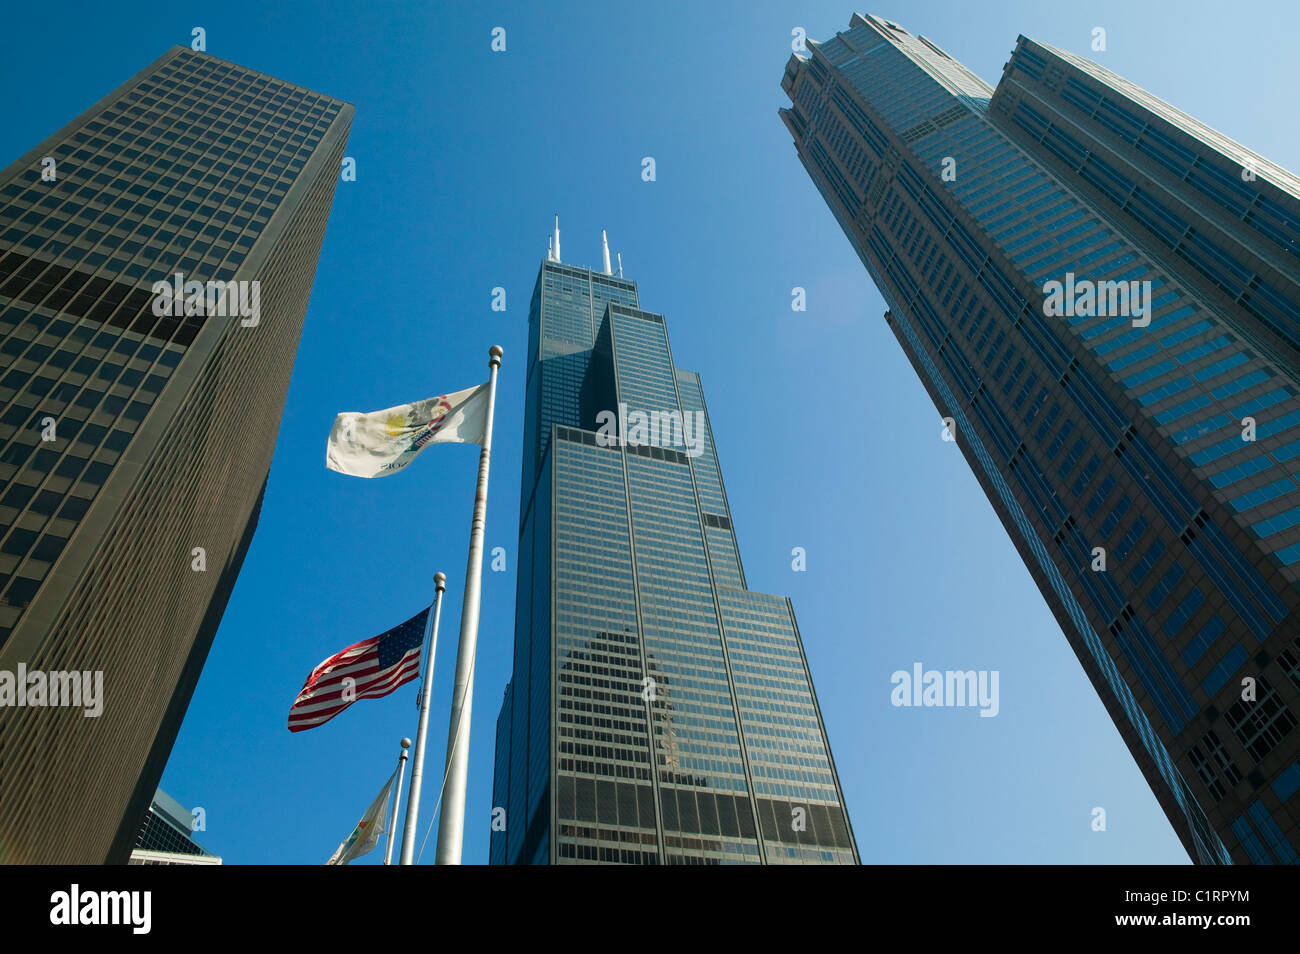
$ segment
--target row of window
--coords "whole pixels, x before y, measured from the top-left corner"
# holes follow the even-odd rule
[[[1163,698],[1163,693],[1156,688],[1146,671],[1146,667],[1134,653],[1135,668],[1148,684],[1149,691],[1170,722],[1174,732],[1183,724],[1183,719],[1179,717]],[[1157,608],[1182,574],[1182,567],[1175,566],[1165,580],[1158,584],[1152,596],[1152,601]],[[1197,590],[1183,600],[1180,611],[1175,611],[1175,632],[1199,604],[1196,596]],[[1201,358],[1226,342],[1220,341],[1211,342],[1208,346],[1194,346],[1180,355],[1180,360],[1187,361]],[[1145,575],[1146,565],[1154,563],[1155,558],[1163,548],[1163,542],[1159,541],[1137,565],[1134,574],[1138,581]],[[1068,421],[1047,451],[1048,459],[1053,459],[1059,453],[1073,423]],[[1171,690],[1182,697],[1183,707],[1190,714],[1196,712],[1195,707],[1182,689],[1181,683],[1175,678],[1167,678]],[[1077,442],[1074,451],[1066,460],[1058,474],[1064,479],[1072,470],[1078,451],[1083,448]],[[1170,335],[1167,339],[1171,345],[1181,344],[1189,340],[1189,335]],[[891,204],[887,207],[885,219],[890,223],[897,214],[895,206]],[[1191,309],[1179,309],[1171,313],[1179,319],[1186,317],[1191,313]],[[1102,492],[1089,507],[1090,511],[1099,507],[1109,487],[1106,492]],[[1162,669],[1163,656],[1157,651],[1152,654],[1153,662]],[[979,354],[988,336],[987,329],[984,336],[975,347],[975,353]],[[968,341],[977,329],[977,326],[973,326],[967,337]],[[920,253],[925,253],[925,244],[920,247]],[[904,288],[914,283],[903,281]],[[909,233],[902,236],[905,241],[909,238]],[[1127,264],[1125,260],[1121,259],[1118,264]],[[1222,367],[1215,367],[1215,371],[1222,371]],[[1039,440],[1043,437],[1040,427]],[[1137,276],[1125,276],[1126,279]],[[994,323],[990,320],[989,327]],[[1158,327],[1168,327],[1167,324]],[[1205,379],[1211,375],[1204,375]],[[883,252],[883,248],[877,252]]]
[[[1186,219],[1168,207],[1154,194],[1137,186],[1131,178],[1108,163],[1023,101],[1019,101],[1013,112],[1013,121],[1084,179],[1136,220],[1167,242],[1174,252],[1261,322],[1295,346],[1300,347],[1300,306],[1209,238],[1192,227]]]
[[[1060,89],[1060,97],[1075,106],[1091,119],[1100,123],[1161,165],[1177,179],[1190,185],[1291,254],[1300,256],[1300,225],[1285,208],[1263,195],[1260,190],[1247,184],[1237,172],[1221,170],[1173,139],[1155,125],[1129,112],[1122,103],[1100,93],[1071,76]]]
[[[1190,387],[1244,364],[1249,358],[1239,353],[1211,363],[1190,376],[1179,379],[1177,387],[1167,385],[1152,394],[1153,399],[1162,400],[1175,394],[1182,387]],[[1233,343],[1232,336],[1221,336],[1185,349],[1175,356],[1177,364],[1184,364],[1201,359]],[[1210,330],[1210,324],[1202,320],[1190,323],[1160,340],[1159,347],[1168,348],[1188,341],[1201,332]],[[1133,328],[1102,342],[1095,350],[1101,354],[1138,342],[1149,332],[1150,328]],[[1127,378],[1124,384],[1135,387],[1168,373],[1176,367],[1175,363],[1163,361]],[[1197,463],[1207,463],[1233,451],[1248,449],[1253,453],[1263,454],[1258,448],[1239,440],[1225,442],[1213,451],[1199,454]],[[1118,370],[1157,353],[1157,345],[1153,344],[1130,350],[1111,361],[1112,370]],[[1191,316],[1196,311],[1190,306],[1182,306],[1153,321],[1151,328],[1167,328]],[[1126,316],[1118,316],[1084,329],[1083,337],[1090,338],[1130,323]],[[1033,221],[1027,214],[1040,203],[1053,201],[1051,193],[1027,205],[1025,195],[1013,196],[1018,211],[1010,214],[1028,223]],[[1040,197],[1044,187],[1035,185],[1033,177],[1017,177],[1018,186],[1009,187],[1008,192],[1023,190]],[[1177,440],[1186,441],[1202,436],[1210,430],[1205,422],[1198,422],[1177,435]],[[988,225],[1007,222],[1009,217],[994,218],[1006,203],[987,210],[980,218]],[[952,143],[938,143],[930,148],[936,153],[953,149]],[[963,189],[972,190],[983,176],[982,172],[966,182]],[[1142,271],[1122,275],[1120,280],[1135,280],[1141,277]],[[1155,300],[1161,303],[1174,302],[1175,295],[1170,293]],[[967,145],[982,157],[992,149]],[[996,191],[993,196],[974,205],[984,205],[996,199]],[[1082,245],[1090,244],[1096,238],[1085,238]],[[1051,260],[1059,259],[1063,253],[1056,253]],[[1217,417],[1221,413],[1213,409],[1210,414]],[[1204,398],[1200,407],[1209,403]],[[1161,280],[1155,279],[1153,289]],[[1081,316],[1073,321],[1087,320]],[[1085,263],[1075,261],[1075,267]]]

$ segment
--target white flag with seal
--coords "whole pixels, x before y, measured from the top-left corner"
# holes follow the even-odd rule
[[[389,797],[395,773],[394,772],[380,793],[372,803],[347,839],[339,846],[326,864],[331,865],[346,865],[351,861],[368,853],[377,846],[380,834],[386,832]]]
[[[401,471],[429,445],[442,442],[484,443],[489,384],[485,384],[430,399],[369,413],[343,412],[336,417],[327,445],[326,467],[345,474],[367,478],[389,475]]]

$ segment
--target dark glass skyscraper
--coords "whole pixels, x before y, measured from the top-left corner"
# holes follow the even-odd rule
[[[125,862],[161,774],[256,525],[292,367],[353,111],[346,103],[178,46],[0,173],[0,678],[10,689],[0,721],[0,862]],[[48,692],[13,695],[14,677],[23,672],[100,674],[102,712],[78,705],[51,706]],[[169,307],[155,282],[232,283]]]
[[[929,41],[881,18],[854,16],[848,30],[789,61],[782,84],[793,104],[781,112],[807,170],[888,304],[886,317],[958,443],[1191,857],[1201,863],[1296,863],[1300,849],[1300,640],[1300,396],[1300,180],[1091,62],[1021,37],[996,91]]]
[[[747,589],[698,375],[675,367],[663,316],[641,309],[636,284],[617,275],[561,264],[557,229],[551,255],[541,266],[530,308],[514,670],[497,724],[494,806],[505,810],[505,827],[493,826],[491,863],[856,863],[856,849],[790,601]]]

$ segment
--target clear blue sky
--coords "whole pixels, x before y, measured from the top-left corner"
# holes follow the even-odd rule
[[[750,587],[792,596],[862,857],[867,862],[1184,862],[1188,860],[955,445],[941,441],[938,415],[881,317],[885,306],[798,161],[777,111],[793,27],[821,40],[848,25],[847,3],[270,3],[229,0],[218,3],[18,4],[8,11],[10,43],[0,64],[7,164],[202,25],[210,53],[350,101],[357,109],[348,149],[359,175],[337,191],[256,537],[162,783],[183,805],[207,810],[202,843],[231,863],[324,863],[392,771],[401,735],[415,735],[415,683],[380,701],[363,701],[324,727],[291,736],[286,712],[310,667],[337,650],[408,618],[430,599],[435,569],[450,577],[438,659],[423,821],[429,823],[443,760],[477,449],[440,445],[395,477],[366,482],[324,469],[325,439],[337,411],[378,409],[483,381],[489,344],[504,346],[486,544],[508,550],[508,573],[485,573],[472,737],[465,861],[487,859],[495,717],[510,672],[527,306],[552,220],[560,212],[565,260],[596,264],[602,227],[649,308],[666,315],[677,362],[702,375]],[[1300,132],[1293,121],[1300,8],[1288,0],[1232,8],[1213,3],[913,2],[870,9],[930,38],[994,84],[1019,32],[1099,62],[1286,167],[1300,169]],[[1000,670],[1001,714],[986,720],[973,710],[892,708],[890,674],[918,660],[930,668]],[[1089,51],[1092,27],[1107,28],[1108,52]],[[791,312],[792,287],[807,288],[808,312]],[[656,157],[658,181],[641,181],[641,157]],[[791,572],[793,546],[807,549],[807,573]],[[1092,807],[1107,809],[1108,831],[1090,830]],[[493,287],[507,289],[507,311],[490,310]],[[506,52],[489,50],[495,26],[506,28]]]

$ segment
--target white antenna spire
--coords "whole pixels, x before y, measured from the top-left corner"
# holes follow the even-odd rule
[[[560,232],[558,222],[558,213],[556,213],[555,218],[553,242],[554,250],[554,261],[558,263],[561,261],[560,242]]]
[[[602,229],[602,246],[603,268],[603,274],[608,275],[612,274],[609,249],[607,240],[606,231]]]
[[[555,260],[553,249],[553,238],[548,236],[548,247],[546,260],[550,262]]]
[[[619,278],[623,277],[623,267],[621,259],[621,253],[617,253],[618,271],[617,273]]]

